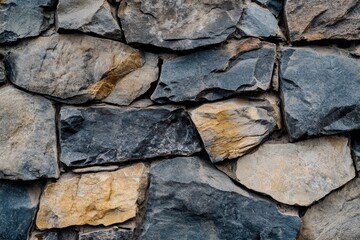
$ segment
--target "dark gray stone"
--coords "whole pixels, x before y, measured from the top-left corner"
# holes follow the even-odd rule
[[[162,239],[166,240],[189,239],[203,240],[214,239],[234,240],[263,239],[295,239],[300,227],[300,220],[298,216],[292,215],[284,215],[278,211],[276,204],[253,196],[238,187],[224,174],[215,169],[212,165],[196,157],[183,158],[180,157],[162,161],[152,164],[150,172],[151,178],[147,205],[147,209],[140,239]]]
[[[233,95],[237,93],[260,91],[265,91],[270,88],[271,80],[275,58],[276,48],[275,44],[261,42],[257,39],[248,39],[242,41],[234,40],[223,46],[178,57],[165,61],[162,67],[159,83],[151,97],[152,100],[161,103],[169,102],[196,101],[207,100],[212,101]]]
[[[285,122],[292,141],[302,138],[320,135],[326,135],[335,134],[360,129],[360,62],[356,59],[350,57],[337,51],[331,52],[322,51],[309,48],[285,48],[282,50],[281,69],[281,76],[280,89],[283,100]]]
[[[255,0],[259,3],[265,6],[277,17],[279,16],[282,9],[283,4],[283,0]]]
[[[56,231],[37,232],[32,232],[31,237],[30,235],[30,240],[78,240],[78,236],[77,232],[71,229],[61,229],[61,230],[56,232]]]
[[[116,226],[109,229],[105,229],[84,233],[80,233],[79,238],[79,240],[131,240],[133,236],[133,231],[128,229],[122,229]]]
[[[0,85],[6,82],[6,77],[4,64],[0,59]]]
[[[53,6],[55,1],[53,0],[0,0],[0,43],[11,42],[16,41],[17,39],[29,37],[36,36],[40,35],[40,33],[48,29],[54,21],[54,13],[50,10]]]
[[[360,171],[360,131],[353,135],[352,142],[352,152],[356,169],[358,171]]]
[[[23,240],[27,239],[29,230],[32,224],[34,218],[38,203],[40,194],[41,193],[40,188],[34,186],[32,187],[22,184],[11,182],[0,182],[0,239],[5,240]]]
[[[199,137],[194,126],[188,116],[183,109],[175,109],[163,107],[142,109],[131,108],[103,107],[91,107],[87,108],[83,107],[66,107],[62,108],[60,113],[61,117],[60,125],[61,137],[61,161],[68,166],[85,166],[116,162],[121,162],[138,159],[144,159],[172,155],[190,155],[201,150]]]

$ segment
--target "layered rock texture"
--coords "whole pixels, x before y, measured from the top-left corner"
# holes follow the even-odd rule
[[[360,28],[360,1],[290,0],[165,0],[161,1],[143,0],[0,0],[0,240],[296,240],[360,240]]]

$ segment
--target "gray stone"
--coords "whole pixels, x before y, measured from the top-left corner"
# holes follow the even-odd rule
[[[237,26],[242,36],[248,36],[266,38],[284,38],[284,37],[278,25],[278,22],[274,15],[267,9],[260,6],[254,3],[250,3],[245,9],[239,22]]]
[[[148,108],[124,108],[105,106],[87,108],[83,107],[63,107],[60,112],[61,118],[60,124],[61,138],[61,161],[68,166],[85,166],[127,161],[139,159],[144,159],[172,155],[190,155],[201,150],[200,141],[196,130],[188,116],[183,109],[175,109],[166,107]]]
[[[55,0],[0,0],[0,43],[11,42],[15,41],[19,39],[28,37],[37,36],[42,32],[48,29],[54,21],[54,13],[50,10],[54,5]]]
[[[311,0],[287,0],[285,6],[285,17],[287,24],[291,41],[299,41],[301,40],[310,41],[327,39],[360,40],[360,2],[352,0],[331,1],[331,3],[327,0],[319,0],[315,1]]]
[[[253,196],[238,187],[225,175],[217,170],[211,165],[202,159],[195,157],[184,158],[180,157],[162,161],[152,164],[150,172],[151,178],[146,213],[140,239],[195,239],[199,240],[218,239],[244,240],[251,239],[295,239],[300,227],[300,220],[298,216],[281,214],[277,208],[276,204]]]
[[[344,188],[332,193],[323,200],[310,208],[302,219],[302,225],[299,237],[299,240],[330,240],[328,239],[355,240],[360,239],[360,178],[356,178],[349,183]]]
[[[41,189],[37,186],[30,186],[24,183],[6,182],[0,182],[0,239],[7,240],[22,240],[27,239],[28,233],[33,221],[39,200]]]
[[[168,60],[163,63],[159,83],[150,99],[160,103],[168,102],[195,101],[207,100],[212,101],[233,95],[238,93],[260,91],[267,91],[270,87],[276,51],[276,44],[262,42],[257,39],[250,38],[242,41],[232,40],[227,44],[220,47],[198,52]]]
[[[242,3],[238,0],[213,0],[199,1],[195,0],[177,1],[171,0],[155,2],[151,0],[125,0],[121,2],[118,14],[120,18],[122,27],[127,43],[149,44],[160,47],[169,48],[175,50],[185,50],[207,45],[223,42],[232,33],[236,30],[236,25],[240,18],[242,10]]]
[[[122,229],[116,226],[111,228],[106,229],[102,229],[89,232],[81,233],[79,235],[79,240],[132,240],[133,235],[133,231],[131,230],[126,229]]]
[[[286,48],[282,49],[280,90],[283,100],[285,123],[293,141],[305,137],[334,134],[344,132],[360,129],[360,63],[358,60],[336,51],[324,52],[326,50],[316,50],[309,48]]]
[[[40,37],[33,40],[24,42],[12,50],[6,59],[9,67],[9,80],[16,85],[29,91],[42,94],[47,95],[59,101],[77,104],[93,100],[100,100],[108,96],[115,87],[117,82],[131,72],[143,66],[143,58],[139,51],[119,42],[77,34],[65,35],[55,35],[48,37]]]
[[[0,89],[0,178],[16,180],[18,179],[25,180],[32,180],[40,178],[57,178],[59,175],[57,160],[56,137],[55,118],[55,112],[51,102],[44,98],[26,93],[8,86]]]
[[[116,40],[122,40],[122,32],[118,23],[118,20],[112,14],[112,8],[107,0],[90,0],[92,1],[80,0],[75,1],[69,0],[60,0],[56,11],[58,23],[58,30],[77,30],[86,33],[92,33],[108,38]]]
[[[78,235],[76,231],[69,229],[63,230],[65,229],[60,229],[62,230],[57,232],[55,231],[50,231],[40,232],[36,231],[32,232],[30,236],[30,240],[78,240]]]
[[[283,0],[257,0],[255,1],[265,6],[277,17],[279,16],[283,6]]]
[[[353,135],[352,144],[352,152],[355,165],[357,171],[360,171],[360,131]]]
[[[0,60],[0,85],[6,82],[6,77],[4,64],[1,60],[1,57]]]

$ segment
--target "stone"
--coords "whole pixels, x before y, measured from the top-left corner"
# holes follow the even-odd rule
[[[128,229],[123,229],[115,226],[111,228],[98,230],[92,231],[90,232],[80,233],[79,238],[79,240],[132,240],[133,235],[133,231]]]
[[[254,152],[244,156],[235,161],[224,164],[219,167],[231,177],[245,186],[250,189],[269,195],[276,200],[289,205],[308,206],[324,197],[333,190],[342,186],[355,177],[355,173],[351,157],[348,139],[346,137],[334,136],[328,136],[294,143],[270,142],[264,143]]]
[[[9,86],[0,89],[0,179],[23,180],[33,180],[41,178],[58,178],[59,172],[57,161],[56,136],[55,117],[55,111],[50,101],[44,98],[26,93]]]
[[[35,215],[37,208],[41,191],[40,187],[36,185],[30,185],[25,183],[13,182],[7,182],[1,181],[0,186],[0,239],[12,240],[27,239],[28,233],[31,227],[33,219]]]
[[[330,5],[327,0],[319,0],[315,1],[309,0],[287,0],[285,6],[285,17],[287,24],[291,41],[309,41],[335,39],[346,40],[358,40],[360,37],[360,3],[352,0],[332,1]]]
[[[219,102],[204,104],[190,111],[190,115],[200,135],[206,150],[209,155],[212,162],[215,163],[228,159],[233,159],[242,156],[253,149],[264,141],[276,129],[281,128],[280,117],[280,111],[277,105],[272,103],[265,98],[254,98],[252,99],[238,98]]]
[[[266,38],[272,38],[285,39],[278,25],[278,21],[275,17],[269,10],[258,5],[254,3],[250,3],[245,9],[240,21],[237,26],[242,36],[246,36]]]
[[[91,0],[93,1],[79,0],[75,1],[69,0],[59,0],[56,13],[58,22],[58,30],[75,30],[80,31],[86,33],[91,33],[99,35],[103,37],[118,40],[122,40],[122,32],[119,25],[118,21],[116,17],[112,15],[112,8],[107,0]]]
[[[265,91],[270,88],[272,75],[276,52],[276,48],[275,44],[267,43],[254,38],[242,40],[232,40],[220,47],[197,52],[167,60],[163,63],[159,82],[150,99],[159,103],[172,102],[195,101],[201,101],[205,100],[212,101],[224,98],[239,93],[261,91]]]
[[[150,176],[150,183],[146,214],[139,239],[195,239],[199,240],[222,239],[295,239],[300,227],[300,220],[298,216],[292,215],[286,215],[279,212],[275,203],[252,196],[246,191],[239,188],[224,174],[217,170],[209,163],[197,157],[179,157],[172,159],[160,161],[151,165]]]
[[[82,173],[97,172],[101,172],[114,171],[119,169],[121,167],[119,166],[112,165],[108,166],[94,166],[90,167],[78,168],[72,169],[72,172],[77,173]]]
[[[136,160],[143,160],[151,158],[173,155],[191,155],[201,150],[201,145],[199,137],[196,130],[188,116],[183,109],[178,109],[166,107],[136,108],[122,108],[110,106],[102,106],[98,107],[63,107],[60,112],[60,128],[61,162],[68,166],[76,167],[114,163]]]
[[[5,67],[2,61],[1,60],[0,58],[0,85],[5,83],[6,81]]]
[[[255,1],[262,5],[263,5],[269,9],[276,17],[280,17],[279,16],[282,10],[283,6],[283,0],[257,0]]]
[[[47,231],[43,232],[35,231],[31,233],[30,240],[78,240],[78,235],[76,231],[69,229],[63,230],[63,229],[60,231]]]
[[[159,70],[158,64],[159,60],[156,54],[146,53],[144,55],[144,60],[145,62],[142,68],[140,68],[130,73],[118,81],[114,89],[103,101],[103,102],[115,104],[120,105],[129,105],[135,100],[140,97],[144,94],[151,88],[152,84],[158,80]]]
[[[81,175],[67,174],[63,174],[58,181],[47,185],[41,198],[36,220],[36,226],[41,230],[55,228],[63,228],[75,225],[102,225],[107,226],[112,224],[124,222],[137,216],[138,204],[141,204],[144,199],[148,180],[147,173],[147,169],[143,163],[139,163],[113,172],[90,173]]]
[[[151,0],[125,0],[121,2],[118,14],[127,43],[151,45],[174,50],[187,50],[203,46],[220,43],[227,39],[236,29],[236,25],[240,18],[242,10],[242,5],[241,1],[235,0],[226,0],[196,1],[192,0],[180,1],[161,1],[155,2]]]
[[[338,50],[329,50],[321,49],[317,50],[310,48],[283,48],[282,52],[280,89],[283,101],[283,109],[286,126],[291,137],[292,141],[313,136],[336,134],[350,131],[360,129],[360,63],[358,59],[352,58]]]
[[[52,10],[51,10],[54,6],[55,0],[0,0],[0,43],[13,42],[19,39],[41,35],[40,34],[44,31],[50,28],[50,27],[54,22],[54,15]]]
[[[354,134],[352,140],[352,152],[355,165],[357,171],[360,171],[360,131]]]
[[[116,83],[129,73],[143,66],[143,58],[140,52],[126,45],[119,42],[84,35],[72,34],[70,35],[53,35],[49,37],[41,37],[24,43],[11,51],[6,60],[9,67],[9,80],[16,85],[29,91],[50,96],[58,101],[75,104],[84,103],[93,100],[101,100],[108,96],[115,87]]]
[[[312,206],[306,213],[302,219],[302,225],[300,233],[299,240],[310,240],[314,239],[318,240],[337,239],[346,239],[353,240],[360,239],[360,231],[359,227],[360,223],[360,178],[356,178],[339,190],[332,193],[322,201]]]

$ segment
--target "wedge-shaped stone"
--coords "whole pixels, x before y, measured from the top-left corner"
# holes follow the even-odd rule
[[[254,0],[257,2],[265,6],[277,17],[278,17],[282,9],[283,5],[283,0]]]
[[[55,115],[55,111],[50,101],[44,98],[26,93],[8,86],[0,89],[0,178],[5,179],[20,180],[32,180],[40,178],[54,178],[58,177],[59,173],[57,161]]]
[[[299,240],[312,240],[345,239],[353,240],[360,239],[360,231],[359,227],[360,223],[360,178],[356,178],[349,183],[342,189],[332,193],[322,201],[308,209],[305,215],[302,219],[302,227],[300,233]]]
[[[309,0],[287,0],[285,6],[285,13],[291,41],[296,41],[303,40],[310,41],[326,39],[334,39],[357,40],[360,38],[360,2],[351,0],[336,1],[320,0],[315,1]]]
[[[100,107],[66,107],[62,108],[60,113],[61,117],[60,126],[61,130],[61,161],[68,166],[85,166],[128,161],[138,159],[144,159],[170,155],[190,155],[201,150],[201,144],[196,130],[188,116],[183,109],[177,109],[165,107],[149,108],[124,108],[105,106]]]
[[[92,1],[80,0],[75,1],[69,0],[59,0],[59,3],[57,7],[57,11],[58,29],[63,30],[76,30],[87,33],[94,33],[101,36],[117,40],[122,40],[122,33],[120,27],[116,18],[112,14],[113,9],[107,0],[90,0]]]
[[[234,162],[223,164],[225,165],[219,167],[230,176],[248,188],[269,195],[278,201],[286,204],[293,205],[307,206],[322,198],[335,189],[340,187],[355,177],[355,173],[353,163],[351,157],[348,138],[343,137],[331,136],[321,138],[308,140],[296,143],[282,143],[272,142],[261,145],[258,150],[243,157]]]
[[[168,60],[164,62],[160,76],[160,80],[156,89],[150,99],[160,103],[169,102],[194,101],[207,100],[211,101],[219,99],[239,93],[245,92],[264,91],[270,88],[276,50],[275,44],[262,42],[257,39],[252,38],[244,40],[234,40],[220,47],[198,52]]]
[[[241,15],[241,1],[235,0],[213,0],[199,1],[195,0],[175,1],[161,1],[155,2],[151,0],[125,0],[121,2],[118,14],[120,18],[122,27],[127,42],[132,43],[149,44],[160,47],[169,48],[175,50],[185,50],[207,45],[219,43],[225,40],[232,33],[236,30],[236,24],[239,20]]]
[[[143,59],[140,53],[136,50],[119,42],[82,35],[71,34],[73,35],[54,35],[50,37],[40,37],[31,41],[27,41],[11,51],[7,59],[9,70],[10,80],[16,85],[27,90],[38,93],[48,95],[60,101],[71,103],[83,103],[92,100],[100,100],[108,96],[114,88],[117,82],[129,73],[139,68],[143,65]]]
[[[283,101],[285,122],[290,135],[293,141],[300,138],[321,135],[328,135],[360,129],[360,62],[356,59],[352,58],[336,50],[334,51],[316,50],[309,48],[284,48],[282,51],[280,88]]]
[[[300,220],[298,216],[292,215],[285,215],[279,212],[275,203],[258,198],[239,188],[224,174],[205,161],[195,157],[176,158],[152,164],[150,172],[150,185],[146,213],[140,239],[195,239],[199,240],[218,239],[238,239],[242,240],[253,239],[295,239],[300,227]]]
[[[260,144],[275,130],[280,127],[280,112],[277,103],[277,98],[268,96],[270,97],[264,98],[243,99],[241,98],[232,99],[220,102],[205,104],[195,109],[190,112],[191,118],[195,125],[202,139],[212,162],[220,162],[226,159],[233,159],[242,156]]]
[[[36,220],[36,225],[40,230],[54,228],[63,228],[75,225],[103,225],[107,226],[116,223],[124,222],[135,217],[138,210],[138,204],[144,200],[148,179],[147,174],[147,170],[144,164],[141,163],[112,172],[89,173],[81,175],[65,174],[56,183],[49,183],[46,187],[40,201],[40,205]]]

